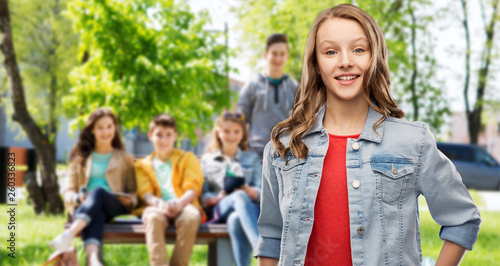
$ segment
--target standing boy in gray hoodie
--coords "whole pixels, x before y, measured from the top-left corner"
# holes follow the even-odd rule
[[[283,73],[284,68],[289,57],[289,47],[286,34],[274,34],[268,37],[264,57],[268,64],[267,70],[246,84],[242,89],[239,96],[238,109],[244,114],[246,121],[249,125],[249,141],[250,149],[258,154],[262,160],[263,151],[266,144],[270,141],[272,128],[279,122],[289,117],[291,111],[293,107],[294,100],[298,87],[297,82],[287,75]]]

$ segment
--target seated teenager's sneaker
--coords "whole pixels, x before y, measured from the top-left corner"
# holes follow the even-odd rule
[[[69,250],[70,248],[71,250],[71,243],[73,239],[73,238],[72,234],[68,231],[64,231],[63,233],[58,236],[48,244],[57,251],[64,252]]]

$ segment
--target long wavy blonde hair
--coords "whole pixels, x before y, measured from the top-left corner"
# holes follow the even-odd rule
[[[329,19],[338,18],[352,20],[360,24],[367,36],[372,57],[363,79],[363,94],[370,106],[383,116],[373,127],[373,131],[389,116],[400,118],[405,115],[390,94],[390,73],[388,63],[388,55],[387,46],[382,32],[376,21],[367,13],[358,7],[348,4],[341,4],[325,10],[320,13],[313,23],[306,42],[301,81],[295,99],[291,117],[278,123],[273,129],[271,136],[273,146],[281,157],[285,158],[289,151],[297,158],[306,159],[308,148],[301,139],[314,124],[316,114],[326,102],[326,88],[321,78],[316,71],[318,65],[316,57],[316,39],[318,30],[323,23]],[[288,133],[290,137],[289,147],[285,147],[279,137]]]

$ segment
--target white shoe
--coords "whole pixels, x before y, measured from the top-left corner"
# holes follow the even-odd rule
[[[103,265],[100,261],[97,253],[94,253],[91,257],[89,262],[88,263],[89,266],[103,266]]]
[[[71,245],[73,238],[72,234],[68,231],[64,231],[63,233],[58,236],[48,244],[57,251],[64,252],[65,252],[71,249]]]

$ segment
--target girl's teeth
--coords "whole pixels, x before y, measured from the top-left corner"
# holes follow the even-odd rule
[[[345,81],[351,80],[357,77],[358,76],[341,76],[337,78],[337,79]]]

